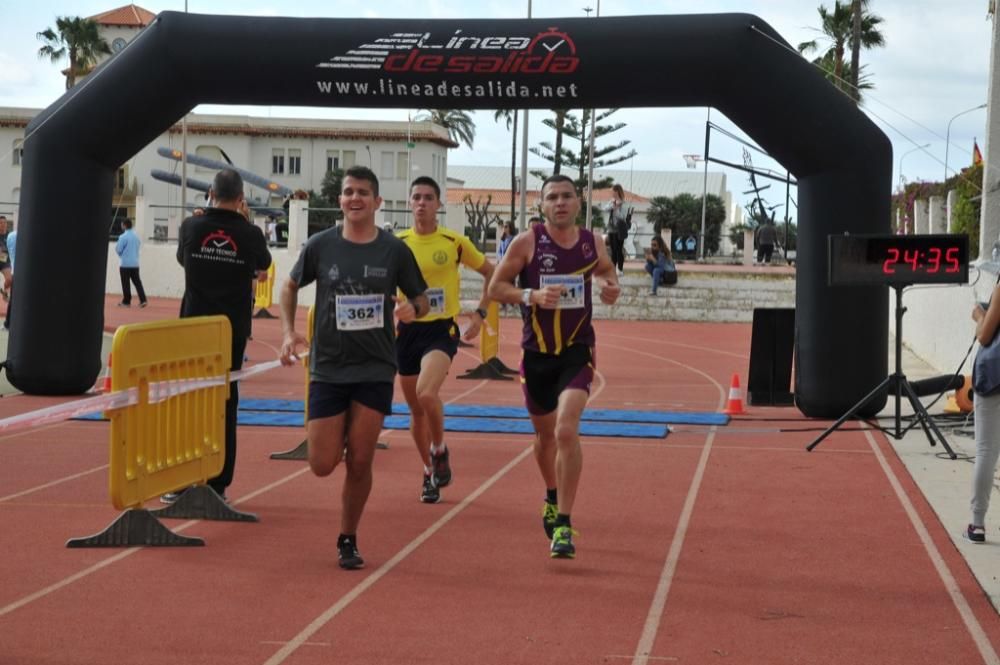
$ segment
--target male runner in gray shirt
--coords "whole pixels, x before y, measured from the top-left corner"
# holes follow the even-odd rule
[[[317,286],[311,353],[307,435],[309,465],[316,476],[329,476],[346,453],[346,476],[342,496],[341,533],[338,539],[339,565],[345,569],[361,568],[365,564],[357,550],[357,528],[372,485],[372,466],[375,447],[385,416],[390,414],[396,370],[394,320],[408,323],[428,312],[426,285],[413,254],[402,240],[375,226],[375,212],[381,204],[377,178],[369,168],[355,166],[346,171],[339,203],[345,215],[344,224],[310,237],[282,289],[280,301],[284,337],[281,350],[282,364],[293,365],[297,353],[308,344],[305,336],[294,329],[298,289],[315,281]],[[407,298],[396,297],[398,288]]]

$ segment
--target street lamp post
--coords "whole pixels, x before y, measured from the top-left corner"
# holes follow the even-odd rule
[[[900,158],[899,163],[899,173],[900,183],[901,189],[905,189],[905,179],[903,174],[902,169],[903,162],[906,156],[916,151],[925,149],[931,146],[929,143],[917,146],[905,152]]]
[[[987,103],[984,103],[960,112],[950,119],[947,126],[946,137],[946,148],[944,162],[944,181],[946,181],[948,177],[948,158],[950,143],[950,128],[953,121],[957,118],[967,113],[987,107]]]

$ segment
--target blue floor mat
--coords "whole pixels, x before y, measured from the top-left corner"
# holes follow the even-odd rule
[[[471,417],[445,417],[445,431],[464,432],[530,434],[535,433],[531,423],[528,419]],[[612,423],[588,421],[582,421],[580,425],[580,434],[586,436],[623,437],[640,438],[664,438],[668,432],[668,426],[661,424],[628,423],[620,422]],[[303,427],[303,417],[301,413],[287,412],[239,411],[238,424],[245,425]],[[409,428],[409,416],[394,415],[385,418],[383,425],[384,429],[405,430]]]
[[[705,412],[671,412],[603,409],[587,409],[582,416],[586,421],[637,423],[707,425],[726,425],[729,421],[729,415]],[[528,419],[526,408],[482,405],[445,405],[444,412],[446,416],[464,417]],[[285,411],[302,413],[304,408],[302,400],[254,399],[250,398],[240,400],[240,411]],[[408,405],[403,404],[393,404],[393,414],[398,415],[409,415]]]

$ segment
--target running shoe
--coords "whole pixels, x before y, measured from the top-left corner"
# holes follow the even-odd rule
[[[449,461],[449,451],[446,447],[441,453],[431,455],[433,469],[437,487],[443,488],[450,484],[452,477]]]
[[[436,484],[434,474],[425,474],[420,498],[421,502],[426,503],[435,504],[440,501],[440,493],[438,485]]]
[[[566,558],[570,559],[575,558],[575,547],[571,538],[577,533],[571,527],[567,526],[556,526],[551,543],[550,554],[550,558]]]
[[[342,569],[349,570],[364,568],[364,561],[360,555],[354,538],[341,538],[338,543],[338,553],[339,565]]]
[[[556,504],[545,501],[543,504],[542,518],[543,517],[542,523],[546,534],[547,539],[551,541],[553,537],[555,526],[555,521],[558,515],[558,508]]]
[[[985,543],[985,526],[976,526],[969,524],[964,535],[966,539],[973,543]]]

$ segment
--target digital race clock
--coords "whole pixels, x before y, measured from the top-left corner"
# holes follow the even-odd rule
[[[969,240],[965,234],[899,235],[874,235],[861,234],[857,235],[829,235],[829,285],[886,285],[895,286],[917,284],[964,284],[968,282]]]

